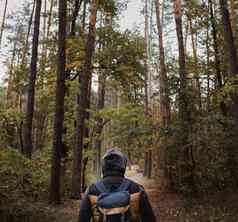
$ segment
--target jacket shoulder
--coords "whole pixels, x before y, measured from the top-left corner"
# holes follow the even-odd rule
[[[132,180],[127,178],[127,179],[130,183],[129,189],[130,193],[135,193],[140,192],[144,190],[143,186],[136,182]]]
[[[87,190],[87,195],[94,195],[98,196],[100,193],[95,184],[97,183],[94,183],[90,185]]]

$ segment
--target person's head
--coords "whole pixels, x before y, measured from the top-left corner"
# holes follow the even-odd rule
[[[102,170],[104,178],[105,176],[109,176],[116,175],[124,176],[126,170],[127,160],[127,159],[124,154],[117,149],[116,148],[112,148],[112,149],[107,150],[102,160]]]

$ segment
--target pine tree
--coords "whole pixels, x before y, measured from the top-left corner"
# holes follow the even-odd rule
[[[89,83],[91,82],[92,72],[92,58],[95,47],[96,29],[97,10],[98,6],[98,0],[92,0],[90,5],[91,11],[90,19],[89,24],[89,30],[87,38],[86,47],[86,51],[84,61],[84,65],[82,73],[79,79],[80,80],[79,85],[80,83],[78,99],[77,116],[76,118],[77,122],[76,133],[75,138],[76,136],[76,141],[74,151],[73,171],[72,180],[72,192],[71,196],[76,199],[81,198],[82,172],[82,165],[83,151],[84,143],[86,111],[88,103],[89,87]]]
[[[32,44],[32,50],[31,61],[29,79],[27,93],[27,101],[25,118],[24,129],[24,149],[25,155],[29,158],[31,158],[32,153],[33,149],[32,128],[33,118],[34,112],[35,92],[35,85],[37,74],[38,51],[39,37],[40,27],[41,7],[42,1],[40,0],[36,0],[36,6],[34,24],[34,30]]]
[[[51,177],[50,191],[50,195],[49,199],[51,203],[58,204],[60,203],[60,187],[61,161],[61,157],[63,148],[63,144],[62,140],[64,123],[64,108],[65,86],[65,76],[66,54],[66,26],[67,8],[67,4],[65,0],[59,0],[58,17],[59,17],[58,38],[58,63],[57,72],[56,95],[56,100],[54,120],[54,127],[52,160]]]

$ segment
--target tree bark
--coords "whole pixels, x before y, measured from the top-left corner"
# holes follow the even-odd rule
[[[230,15],[231,19],[230,19],[232,31],[233,32],[233,36],[236,36],[236,31],[237,21],[236,23],[237,18],[235,17],[237,17],[236,12],[235,0],[229,0],[230,4],[230,8],[229,6],[230,11]]]
[[[165,61],[165,57],[163,39],[163,29],[161,20],[163,20],[160,15],[160,0],[155,0],[156,13],[157,23],[158,34],[159,48],[159,55],[160,73],[159,77],[160,85],[159,83],[160,95],[160,116],[162,121],[162,125],[164,128],[168,127],[171,120],[170,105],[168,87],[168,82],[166,66]],[[158,154],[159,158],[158,165],[159,163],[159,168],[163,174],[159,176],[163,177],[163,181],[166,185],[167,183],[167,175],[166,170],[167,166],[166,147],[164,143],[160,145]]]
[[[222,88],[223,84],[223,80],[221,70],[221,65],[219,53],[218,47],[217,32],[216,25],[216,21],[214,15],[213,4],[212,0],[208,0],[209,8],[210,19],[212,28],[213,44],[215,60],[215,68],[216,72],[217,86],[220,88]]]
[[[13,73],[14,63],[16,55],[16,44],[17,44],[15,40],[13,47],[13,49],[11,59],[9,71],[8,83],[7,86],[6,101],[7,101],[6,105],[8,108],[12,106],[13,105],[12,96],[13,81],[14,79]]]
[[[92,0],[90,7],[91,7],[91,11],[89,28],[89,32],[87,37],[86,48],[85,59],[83,71],[80,77],[80,83],[78,99],[77,115],[76,120],[77,118],[76,137],[76,144],[74,150],[73,170],[72,183],[72,192],[71,196],[76,199],[81,198],[81,184],[82,180],[81,176],[82,172],[82,159],[83,153],[85,124],[86,112],[88,101],[87,99],[88,95],[89,82],[90,82],[92,74],[92,58],[95,46],[96,24],[98,0]]]
[[[47,27],[47,31],[46,38],[48,41],[49,38],[51,25],[52,21],[50,20],[52,20],[52,16],[53,6],[54,0],[51,0],[50,3],[50,7],[48,17],[48,19],[47,24],[48,22]]]
[[[57,74],[56,97],[55,113],[54,120],[54,129],[52,153],[52,164],[51,173],[50,196],[49,198],[51,203],[58,204],[60,203],[60,185],[61,163],[61,159],[63,148],[63,144],[62,137],[63,133],[64,113],[64,108],[65,86],[65,76],[66,54],[65,50],[66,46],[66,26],[67,8],[67,4],[65,0],[59,0],[59,4],[58,15],[59,19],[58,36],[58,63]]]
[[[181,0],[175,0],[174,8],[175,10],[175,16],[176,30],[178,42],[179,52],[179,65],[180,85],[179,93],[180,93],[179,99],[180,107],[179,106],[180,115],[181,119],[186,121],[186,123],[189,119],[188,105],[187,96],[187,75],[185,58],[185,54],[183,37],[182,22],[181,4]]]
[[[187,76],[186,63],[184,45],[183,36],[182,21],[181,0],[174,0],[174,6],[175,20],[177,37],[178,41],[179,53],[179,73],[180,77],[179,100],[179,111],[180,123],[181,127],[180,144],[182,151],[182,157],[181,161],[183,162],[184,167],[181,169],[182,173],[183,180],[184,185],[189,186],[195,189],[194,177],[193,179],[194,162],[190,163],[192,158],[190,154],[192,153],[192,148],[189,144],[189,139],[191,131],[191,115],[189,109],[188,103],[187,86]]]
[[[227,0],[220,0],[220,4],[222,17],[223,26],[224,36],[225,45],[226,53],[227,65],[228,63],[229,71],[228,76],[237,76],[238,72],[237,55],[234,39],[230,20],[230,16],[227,4]]]
[[[151,94],[150,74],[149,59],[150,50],[149,47],[149,24],[148,5],[148,0],[145,0],[144,12],[145,22],[144,32],[145,44],[145,48],[146,48],[144,61],[145,65],[145,78],[144,82],[145,96],[145,113],[149,118],[150,113],[149,112],[149,106]],[[144,166],[145,172],[144,170],[144,175],[147,176],[149,175],[148,168],[149,170],[149,159],[143,163],[146,165]],[[145,158],[148,154],[148,151],[146,151],[145,156]]]
[[[226,61],[228,65],[228,73],[226,77],[229,81],[232,87],[237,87],[238,83],[237,76],[238,78],[238,72],[237,53],[236,49],[231,25],[230,16],[227,4],[227,0],[220,0],[220,5],[222,17],[223,28],[225,48]],[[238,130],[238,94],[237,90],[235,90],[229,93],[230,98],[231,97],[232,101],[230,105],[229,106],[229,112],[234,121],[234,127],[232,127],[230,131],[230,129],[228,129],[229,133],[228,136],[233,136],[231,137],[237,138]],[[237,140],[235,140],[234,145],[229,145],[229,147],[227,147],[227,155],[228,153],[227,165],[230,171],[231,175],[231,176],[234,180],[235,184],[234,184],[237,188],[238,182],[238,178],[237,173],[238,167],[238,163],[236,158]],[[231,134],[233,130],[235,133]]]
[[[70,36],[75,36],[76,32],[75,31],[76,26],[76,22],[80,8],[83,1],[84,0],[75,0],[75,4],[73,13],[72,18],[71,27]]]
[[[86,26],[85,22],[86,18],[86,10],[88,1],[85,0],[84,3],[83,9],[83,13],[82,26],[83,32],[85,30],[85,26]]]
[[[211,98],[210,81],[211,72],[210,71],[210,50],[209,45],[210,47],[209,42],[210,42],[209,35],[209,30],[210,26],[208,22],[207,24],[206,37],[206,64],[207,80],[207,95],[206,102],[207,112],[210,112],[211,110]]]
[[[169,100],[168,83],[167,72],[165,62],[165,56],[163,42],[163,31],[161,23],[160,12],[160,0],[155,0],[156,12],[157,21],[157,25],[159,41],[159,51],[160,57],[159,55],[160,73],[160,113],[162,120],[163,126],[165,126],[165,127],[169,125],[171,117],[170,114],[170,104]]]
[[[150,72],[149,65],[149,56],[150,52],[149,47],[149,26],[148,9],[148,0],[145,0],[145,6],[144,10],[145,16],[145,45],[146,49],[145,56],[145,90],[145,108],[147,116],[149,113],[149,109],[150,93],[150,86],[149,79],[150,81],[149,72]]]
[[[22,69],[23,67],[24,69],[24,65],[26,64],[26,57],[28,50],[29,38],[32,25],[33,18],[35,10],[36,2],[36,0],[34,0],[32,9],[30,17],[28,24],[27,34],[26,37],[24,46],[23,51],[21,66],[21,71]]]
[[[30,71],[28,87],[27,94],[27,98],[26,113],[25,117],[24,134],[24,148],[26,157],[31,158],[32,153],[33,149],[32,134],[32,126],[34,111],[35,91],[35,84],[37,73],[38,50],[39,36],[40,23],[41,9],[41,5],[42,1],[40,0],[36,0],[36,9],[35,14],[34,29],[32,45],[32,53]]]
[[[94,147],[95,147],[95,169],[97,176],[100,176],[101,172],[101,145],[102,143],[101,136],[103,128],[103,119],[100,117],[99,116],[97,120],[96,133],[96,138]],[[98,89],[98,96],[97,107],[97,111],[99,111],[103,109],[104,108],[105,96],[106,76],[102,73],[99,74]]]
[[[237,52],[236,50],[232,29],[230,19],[229,11],[227,7],[227,0],[220,0],[221,11],[223,24],[224,37],[225,47],[225,51],[226,59],[228,66],[228,73],[226,77],[231,78],[237,78],[238,74]],[[230,109],[231,114],[234,118],[236,127],[238,128],[238,93],[236,92],[231,95],[233,101],[231,106]],[[238,85],[237,84],[237,80],[232,80],[232,84]]]
[[[8,0],[5,0],[5,4],[4,9],[2,21],[0,32],[0,49],[1,47],[3,33],[5,26],[6,15],[8,4]]]
[[[189,15],[188,17],[190,28],[191,37],[192,43],[192,47],[194,62],[195,68],[195,72],[196,88],[199,102],[198,100],[198,102],[200,110],[202,109],[202,105],[201,92],[201,86],[199,76],[198,58],[197,53],[197,48],[196,39],[194,35],[194,31],[193,27],[192,20]]]

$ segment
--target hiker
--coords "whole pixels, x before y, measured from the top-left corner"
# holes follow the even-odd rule
[[[102,168],[103,178],[96,183],[90,186],[87,191],[81,203],[80,209],[79,222],[88,222],[92,221],[107,222],[156,222],[156,219],[146,193],[142,186],[124,177],[125,171],[126,171],[127,159],[121,152],[116,149],[111,149],[106,152],[103,158],[102,163]]]

